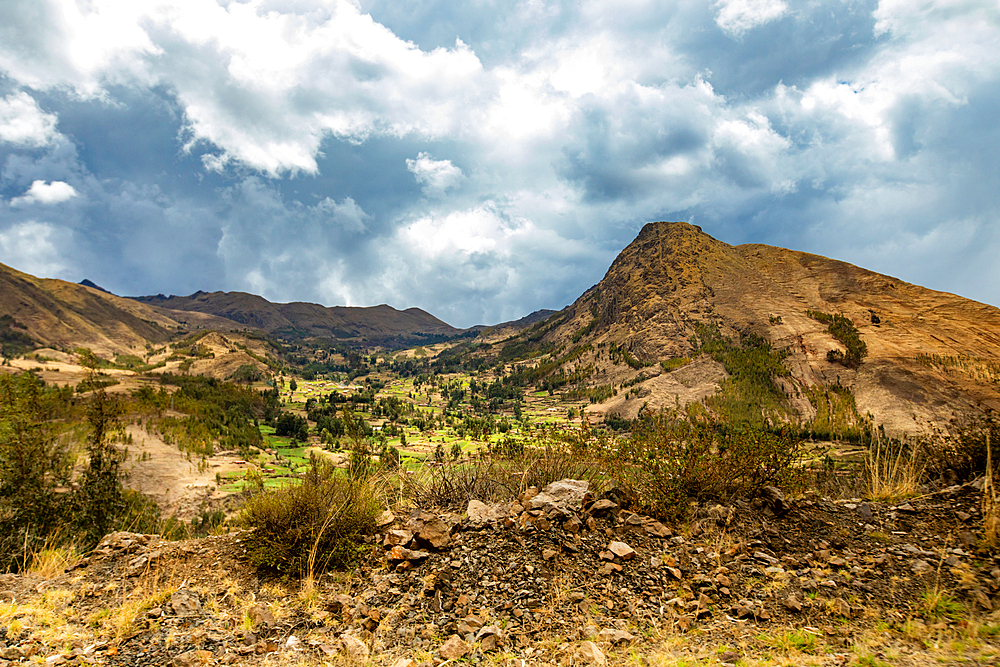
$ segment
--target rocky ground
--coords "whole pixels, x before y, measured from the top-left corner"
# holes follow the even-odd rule
[[[593,499],[585,483],[569,480],[524,494],[518,503],[487,505],[473,500],[463,514],[418,510],[403,518],[388,517],[354,572],[328,574],[311,585],[261,576],[244,565],[238,533],[176,543],[129,533],[110,534],[88,558],[48,572],[0,576],[0,666],[17,663],[130,665],[301,664],[443,665],[452,662],[512,665],[628,664],[645,665],[827,665],[996,664],[1000,657],[1000,556],[983,545],[980,485],[956,486],[894,506],[858,500],[832,501],[813,494],[786,500],[777,490],[751,502],[696,507],[690,523],[672,528],[619,507],[613,493]]]

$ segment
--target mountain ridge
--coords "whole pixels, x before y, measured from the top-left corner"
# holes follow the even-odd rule
[[[616,345],[647,364],[692,353],[698,325],[716,326],[723,334],[737,338],[752,331],[789,353],[785,361],[793,382],[784,391],[799,395],[791,399],[805,417],[811,412],[802,392],[812,386],[847,386],[854,392],[860,415],[872,414],[876,421],[898,432],[924,431],[962,413],[1000,408],[1000,309],[948,293],[931,290],[843,262],[808,253],[759,244],[729,245],[686,223],[648,223],[612,263],[604,278],[550,321],[555,322],[540,340],[557,345]],[[827,354],[842,345],[808,312],[841,313],[853,322],[868,347],[868,359],[855,370],[827,360]],[[632,416],[644,402],[618,398],[601,407],[607,411],[620,410]],[[611,376],[624,384],[639,373],[632,369]],[[678,394],[667,392],[657,404],[670,408]],[[706,382],[720,382],[720,376],[708,374]]]

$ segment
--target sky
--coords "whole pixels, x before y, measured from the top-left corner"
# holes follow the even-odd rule
[[[419,307],[459,327],[513,320],[539,308],[561,309],[602,278],[611,262],[648,221],[688,221],[727,243],[765,243],[833,257],[918,284],[1000,306],[1000,5],[994,0],[715,0],[590,1],[496,0],[5,0],[0,5],[0,262],[31,274],[77,281],[87,278],[122,296],[240,289],[278,302],[308,301],[330,305]]]

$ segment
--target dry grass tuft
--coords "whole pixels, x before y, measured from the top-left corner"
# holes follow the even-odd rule
[[[874,500],[888,502],[895,502],[901,499],[918,495],[920,488],[920,483],[926,469],[918,449],[909,447],[902,443],[889,443],[878,441],[872,445],[865,455],[864,463],[865,479],[868,497]]]

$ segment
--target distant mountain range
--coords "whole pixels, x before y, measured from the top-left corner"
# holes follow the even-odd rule
[[[133,298],[139,302],[172,313],[173,317],[183,317],[178,313],[199,313],[224,318],[244,329],[258,330],[273,335],[294,339],[311,338],[327,339],[356,344],[381,345],[395,348],[442,341],[462,334],[463,330],[451,326],[419,308],[412,308],[400,311],[384,304],[372,307],[326,307],[318,304],[298,302],[279,304],[272,303],[259,296],[241,292],[199,292],[186,297],[159,295]]]
[[[10,321],[0,326],[18,341],[17,349],[23,348],[25,339],[37,345],[68,350],[85,346],[104,356],[144,353],[147,344],[159,344],[188,331],[211,329],[224,332],[251,331],[293,340],[320,339],[354,346],[379,346],[391,349],[435,343],[461,336],[473,336],[485,328],[518,330],[555,311],[538,311],[515,322],[461,329],[451,326],[419,308],[397,310],[387,305],[368,307],[327,307],[310,303],[274,304],[259,296],[240,292],[197,292],[189,296],[150,296],[129,298],[116,296],[89,280],[77,284],[55,279],[41,279],[0,264],[0,316],[8,316]]]

